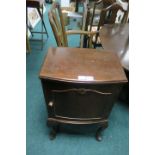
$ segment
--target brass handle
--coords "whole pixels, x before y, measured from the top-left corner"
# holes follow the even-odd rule
[[[51,100],[48,105],[48,106],[53,107],[54,104]]]
[[[72,89],[58,90],[50,90],[53,92],[57,93],[61,93],[66,92],[75,91],[81,94],[85,94],[87,92],[93,92],[99,94],[106,95],[110,95],[113,93],[109,92],[103,92],[96,90],[90,89],[80,88],[78,89],[74,88]]]

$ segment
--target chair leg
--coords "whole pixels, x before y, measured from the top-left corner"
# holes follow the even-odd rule
[[[41,31],[42,37],[41,42],[42,40],[42,45],[41,49],[43,49],[44,40],[43,39],[44,32],[43,31],[43,27],[45,29],[45,33],[47,36],[48,39],[48,33],[44,22],[43,15],[43,7],[44,9],[43,4],[41,8],[42,12],[41,13],[39,8],[37,8],[37,9],[41,19]]]
[[[49,37],[48,34],[44,21],[43,16],[43,5],[42,8],[42,15],[39,8],[37,8],[39,14],[44,28],[45,30],[45,34],[46,32],[47,37]]]
[[[43,48],[43,38],[44,40],[43,35],[44,37],[43,32],[43,22],[41,25],[42,38],[42,50]],[[43,18],[43,4],[41,9],[42,13],[42,20]]]

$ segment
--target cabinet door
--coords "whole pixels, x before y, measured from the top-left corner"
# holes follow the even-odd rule
[[[113,93],[111,92],[103,92],[95,90],[85,89],[81,88],[83,89],[75,89],[57,90],[53,90],[53,101],[54,113],[56,117],[60,117],[78,119],[92,119],[103,118],[108,117],[109,112],[110,112],[113,105]]]

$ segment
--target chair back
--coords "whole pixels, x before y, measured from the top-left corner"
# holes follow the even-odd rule
[[[63,16],[62,13],[60,6],[58,2],[54,2],[56,3],[53,3],[51,9],[48,14],[49,18],[49,21],[55,37],[57,44],[59,47],[63,46],[64,47],[68,47],[67,34],[66,36],[65,27]]]
[[[90,4],[91,6],[89,7],[92,7],[92,11],[90,12],[92,12],[90,22],[89,26],[90,25],[89,31],[90,30],[91,31],[92,30],[92,26],[96,26],[98,22],[94,25],[94,20],[96,15],[98,20],[98,18],[99,18],[101,10],[104,8],[108,7],[109,6],[115,2],[117,1],[115,0],[98,0],[94,2],[92,3],[94,4]]]
[[[58,2],[54,2],[52,5],[51,9],[48,14],[49,18],[49,21],[55,37],[56,42],[58,47],[68,47],[68,43],[67,38],[68,35],[79,35],[81,36],[80,41],[80,46],[81,48],[85,47],[88,48],[92,48],[92,40],[93,36],[95,36],[97,32],[95,32],[85,31],[85,30],[88,20],[87,16],[89,16],[89,9],[87,7],[87,2],[84,10],[83,16],[83,21],[82,26],[83,24],[82,30],[65,30],[65,27],[63,15],[59,4]]]
[[[101,10],[99,21],[98,27],[103,26],[105,24],[114,24],[116,20],[118,10],[119,11],[120,10],[125,13],[126,12],[119,4],[115,3],[111,4],[113,5],[108,6],[108,7]]]
[[[118,16],[117,15],[118,11],[121,10],[125,15],[126,11],[126,10],[123,9],[122,6],[121,6],[116,2],[107,7],[102,9],[100,13],[99,20],[97,27],[97,31],[99,31],[102,26],[104,26],[104,24],[115,24],[116,19],[117,17],[117,19],[121,24],[124,20],[124,16],[125,17],[124,15],[122,19]],[[94,42],[97,44],[99,34],[96,34]],[[120,20],[122,21],[119,21]]]

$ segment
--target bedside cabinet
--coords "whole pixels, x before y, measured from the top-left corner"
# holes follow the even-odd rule
[[[101,131],[108,126],[108,117],[112,109],[114,103],[118,97],[123,84],[127,82],[125,74],[122,68],[118,57],[113,53],[100,50],[93,49],[75,48],[67,48],[63,47],[61,48],[49,48],[48,52],[41,69],[39,77],[40,77],[44,94],[48,114],[47,125],[53,128],[51,134],[51,138],[54,139],[58,130],[62,126],[72,126],[81,132],[82,128],[88,130],[92,127],[95,127],[96,139],[100,141],[102,139],[101,135]]]

